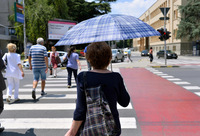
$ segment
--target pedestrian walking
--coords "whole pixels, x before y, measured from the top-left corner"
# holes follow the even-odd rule
[[[151,46],[149,52],[150,63],[152,63],[153,59],[153,51]]]
[[[52,52],[50,54],[50,65],[52,65],[53,69],[54,76],[56,79],[57,75],[57,70],[58,62],[56,61],[56,57],[59,57],[59,53],[57,52],[55,47],[53,45],[51,48]]]
[[[47,50],[45,46],[44,45],[44,39],[42,38],[38,38],[37,40],[37,44],[32,46],[31,47],[29,51],[29,55],[28,57],[30,66],[30,70],[33,70],[33,76],[34,80],[33,82],[32,97],[35,101],[36,97],[35,93],[38,82],[40,77],[41,77],[41,95],[45,95],[48,93],[44,92],[46,76],[46,74],[48,71],[48,59]]]
[[[79,67],[81,71],[81,65],[79,60],[79,56],[76,52],[76,49],[73,45],[68,52],[68,53],[63,59],[63,60],[68,59],[68,63],[67,63],[66,67],[68,74],[68,86],[66,87],[71,88],[71,83],[72,71],[75,79],[76,82],[76,80],[78,67]]]
[[[86,58],[88,60],[90,60],[90,63],[93,68],[93,70],[79,73],[77,77],[77,99],[76,108],[74,112],[73,119],[73,121],[70,130],[64,135],[67,136],[74,136],[76,135],[79,128],[83,122],[83,121],[87,119],[90,115],[87,111],[87,110],[86,95],[85,90],[91,90],[91,92],[96,91],[91,87],[98,87],[99,85],[103,85],[102,90],[101,90],[106,98],[108,103],[117,128],[119,130],[116,136],[118,136],[121,134],[121,130],[118,110],[117,109],[117,103],[124,107],[128,106],[128,105],[130,101],[130,97],[124,85],[123,79],[121,75],[119,73],[110,71],[107,68],[112,58],[111,48],[110,47],[107,43],[103,42],[96,42],[98,43],[93,43],[92,42],[90,46],[88,46]],[[98,118],[102,118],[102,114],[101,117],[95,117],[93,122],[100,120]],[[93,134],[88,134],[89,131],[85,131],[86,135],[91,135]],[[84,127],[88,125],[89,124],[85,123]],[[92,94],[96,96],[96,92]],[[95,97],[95,101],[99,98]],[[84,77],[85,73],[88,76]],[[95,110],[90,111],[95,113]],[[93,131],[90,127],[87,128]],[[98,126],[99,126],[104,124],[98,124]],[[109,120],[109,117],[105,119]],[[90,105],[93,103],[89,103]],[[100,134],[95,134],[98,135]]]
[[[7,89],[6,88],[5,82],[3,76],[1,72],[4,68],[4,63],[2,59],[2,55],[0,53],[0,114],[1,114],[4,108],[3,96],[3,92],[2,94],[3,90]],[[4,127],[1,126],[1,123],[0,126],[0,132],[3,132],[4,131]]]
[[[6,68],[6,72],[5,76],[7,79],[8,84],[7,93],[7,97],[6,101],[9,103],[11,99],[12,93],[13,87],[14,89],[14,97],[15,101],[18,101],[19,99],[18,95],[19,91],[19,87],[20,81],[22,78],[23,80],[24,74],[21,63],[20,56],[20,55],[16,53],[16,49],[17,49],[16,45],[12,43],[10,43],[7,45],[8,51],[9,52],[5,54],[2,59],[6,63],[7,67]]]
[[[86,62],[87,60],[88,71],[91,70],[91,66],[89,61],[87,59]],[[86,59],[87,50],[87,47],[90,45],[86,46],[84,50],[84,55]]]
[[[129,63],[129,59],[132,63],[131,55],[131,51],[128,47],[127,54],[128,52],[127,57],[128,57],[127,60]]]

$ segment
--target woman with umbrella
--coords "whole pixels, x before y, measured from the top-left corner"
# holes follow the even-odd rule
[[[86,58],[90,63],[93,68],[93,70],[87,72],[87,78],[83,78],[84,72],[81,72],[77,77],[77,99],[76,108],[74,112],[73,120],[72,125],[70,129],[66,134],[65,136],[75,136],[78,130],[82,123],[86,118],[87,105],[86,102],[85,94],[84,90],[87,88],[91,88],[92,87],[101,85],[105,85],[102,90],[109,104],[116,126],[119,130],[116,136],[119,136],[121,133],[121,129],[118,110],[117,109],[117,103],[124,107],[128,106],[128,105],[130,101],[130,97],[124,85],[123,79],[119,73],[110,71],[107,68],[111,60],[112,56],[111,49],[109,45],[107,43],[103,42],[95,42],[97,43],[92,43],[87,49],[87,53]],[[87,82],[87,85],[85,89],[84,87],[84,83]],[[84,132],[88,135],[93,135],[88,132]],[[98,120],[97,117],[96,120]]]

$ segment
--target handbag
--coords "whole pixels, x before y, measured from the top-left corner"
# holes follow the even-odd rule
[[[67,57],[66,59],[61,62],[61,66],[65,66],[64,67],[67,65],[68,61]]]
[[[55,57],[56,61],[57,64],[61,63],[61,60],[59,56],[57,56]]]
[[[85,118],[83,129],[78,132],[80,132],[80,136],[93,136],[95,133],[95,136],[115,136],[119,133],[120,129],[118,129],[116,125],[112,114],[107,100],[102,90],[105,85],[100,85],[96,87],[86,88],[87,87],[86,76],[87,72],[85,72],[83,73],[84,79],[84,90],[86,98],[87,107],[86,120]]]
[[[1,61],[0,66],[0,71],[5,72],[5,70],[7,66],[7,55],[6,53],[5,64],[4,63],[3,59],[2,61],[2,56],[0,57]]]

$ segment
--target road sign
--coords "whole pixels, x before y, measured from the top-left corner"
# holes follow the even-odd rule
[[[160,9],[164,16],[166,16],[170,8],[168,7],[163,7],[165,8],[160,8]],[[166,12],[163,11],[166,9]]]
[[[24,23],[24,15],[23,12],[24,14],[23,10],[23,6],[21,4],[14,2],[14,6],[15,16],[15,22]]]
[[[163,20],[164,20],[164,17],[161,17],[158,19]],[[166,20],[169,20],[169,17],[166,17]]]

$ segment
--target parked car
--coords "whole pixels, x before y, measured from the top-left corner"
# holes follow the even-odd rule
[[[166,58],[169,59],[171,58],[172,60],[173,58],[176,59],[178,58],[178,55],[170,50],[166,50]],[[157,56],[158,58],[163,57],[164,57],[164,50],[159,50],[161,51],[157,52]]]
[[[67,52],[60,51],[56,51],[59,53],[59,57],[60,57],[62,63],[64,57],[66,56]],[[25,68],[29,68],[29,63],[28,59],[25,59],[23,62],[23,67]],[[50,67],[50,53],[52,52],[47,52],[48,56],[48,64]],[[60,66],[61,66],[61,62],[60,64],[57,65]]]
[[[117,60],[121,60],[122,63],[124,60],[124,52],[123,54],[122,50],[116,49],[112,49],[112,61],[117,62],[119,61]]]
[[[142,50],[141,52],[141,56],[149,56],[149,51],[147,50]]]

